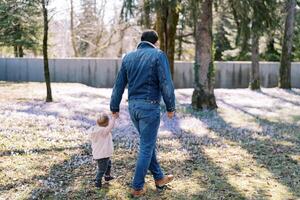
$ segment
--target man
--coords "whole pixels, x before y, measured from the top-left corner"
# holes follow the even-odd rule
[[[141,41],[138,45],[136,50],[125,55],[122,61],[122,65],[117,77],[113,90],[110,105],[110,109],[113,114],[118,116],[119,111],[119,107],[125,87],[128,83],[128,90],[129,112],[132,121],[139,133],[140,139],[140,147],[133,181],[131,194],[135,197],[142,196],[146,192],[144,188],[145,178],[148,169],[151,171],[155,181],[156,187],[161,188],[174,179],[172,175],[164,175],[156,158],[156,146],[157,134],[160,122],[160,101],[162,96],[166,106],[168,118],[174,117],[175,107],[175,101],[174,88],[171,77],[167,56],[155,46],[158,40],[158,36],[155,31],[149,30],[142,33]]]

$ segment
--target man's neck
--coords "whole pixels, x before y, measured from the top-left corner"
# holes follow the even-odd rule
[[[148,44],[154,48],[157,48],[155,45],[150,42],[146,41],[142,41],[136,46],[138,47],[143,43],[144,43]]]

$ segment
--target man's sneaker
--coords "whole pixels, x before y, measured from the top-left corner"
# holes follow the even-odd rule
[[[110,181],[116,178],[112,177],[114,176],[107,175],[109,176],[104,176],[104,180],[106,181]]]
[[[163,176],[165,177],[161,179],[155,181],[155,184],[157,188],[161,188],[165,186],[167,184],[171,182],[174,178],[174,176],[172,175],[165,175],[167,176]]]
[[[102,185],[101,181],[96,181],[95,183],[95,187],[100,189],[102,186]]]
[[[133,198],[137,198],[142,196],[146,193],[146,189],[144,188],[140,189],[142,190],[137,190],[133,189],[131,190],[131,194]]]

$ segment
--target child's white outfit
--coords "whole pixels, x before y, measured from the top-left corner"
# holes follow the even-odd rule
[[[107,127],[95,126],[93,127],[88,130],[89,138],[91,142],[93,159],[96,160],[98,165],[98,169],[96,179],[96,187],[102,188],[101,187],[101,181],[104,174],[105,174],[105,180],[110,180],[113,178],[110,176],[111,166],[111,162],[110,158],[113,154],[113,144],[111,131],[113,127],[115,122],[115,118],[113,116],[109,121],[109,123]]]
[[[93,159],[97,160],[98,159],[110,157],[113,155],[113,143],[112,138],[111,131],[113,127],[115,122],[115,118],[113,116],[109,121],[109,122],[108,126],[104,127],[99,126],[95,126],[89,129],[89,140],[91,141],[92,145],[92,151]]]

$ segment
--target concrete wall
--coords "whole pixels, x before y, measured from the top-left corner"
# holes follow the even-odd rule
[[[86,58],[73,59],[49,59],[51,79],[54,82],[77,82],[96,87],[112,87],[117,73],[121,64],[121,59],[98,59]],[[35,81],[40,82],[44,81],[43,68],[43,60],[38,58],[0,58],[0,80],[5,81]],[[251,64],[250,62],[216,62],[216,88],[244,88],[248,87],[250,76],[249,77]],[[193,87],[194,74],[193,69],[194,66],[192,62],[175,62],[175,72],[174,83],[176,88],[189,88]],[[261,83],[263,87],[276,87],[278,82],[279,63],[273,62],[260,62],[260,69]],[[300,63],[292,63],[292,87],[300,88]]]

